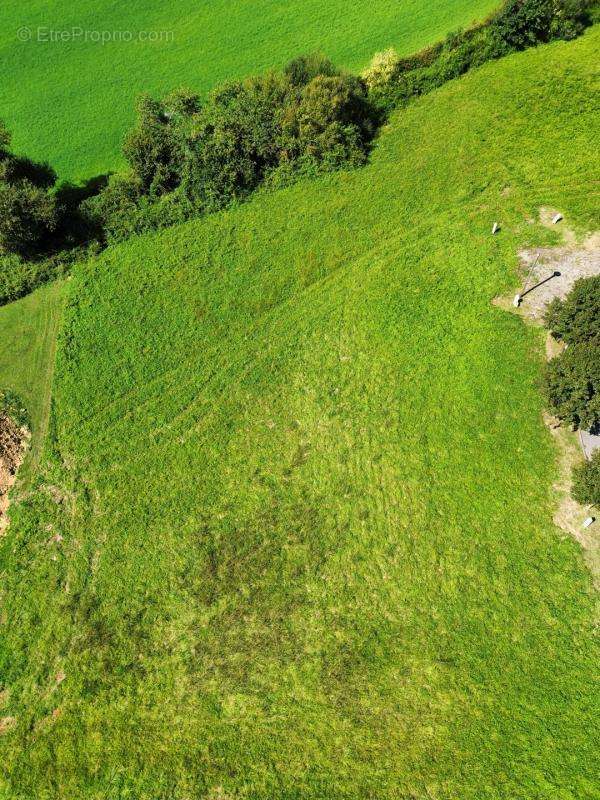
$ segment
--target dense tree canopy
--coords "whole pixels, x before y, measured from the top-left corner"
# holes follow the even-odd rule
[[[545,320],[553,336],[570,344],[586,342],[600,337],[600,276],[577,280],[569,295],[563,300],[556,298],[549,304],[546,314]]]
[[[340,72],[323,56],[317,54],[296,58],[280,73],[272,73],[226,84],[215,89],[202,104],[192,92],[180,91],[160,101],[144,95],[138,103],[136,125],[124,141],[124,154],[130,168],[128,175],[113,176],[99,196],[85,203],[84,211],[92,226],[101,231],[105,239],[119,239],[162,223],[221,208],[234,200],[243,198],[266,180],[285,182],[298,172],[331,170],[364,162],[369,142],[376,128],[375,113],[369,101],[366,85],[361,79]]]
[[[570,424],[575,428],[583,428],[595,431],[600,429],[600,339],[597,338],[589,342],[571,345],[562,355],[551,360],[547,366],[544,381],[544,390],[549,407],[558,418]]]
[[[48,237],[56,229],[58,213],[55,198],[49,191],[56,180],[56,175],[47,165],[35,163],[29,159],[13,155],[10,151],[11,137],[4,124],[0,123],[0,255],[35,256],[47,243]]]
[[[583,505],[593,505],[600,509],[600,451],[596,451],[590,461],[586,462],[574,470],[573,475],[573,485],[572,494],[575,500]]]
[[[509,0],[497,16],[494,22],[495,33],[506,47],[511,50],[522,50],[528,47],[557,38],[573,38],[579,34],[586,23],[588,3],[584,0]]]

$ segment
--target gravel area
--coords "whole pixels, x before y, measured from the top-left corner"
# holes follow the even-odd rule
[[[592,246],[576,249],[570,247],[548,248],[537,248],[519,252],[527,284],[520,289],[522,297],[521,308],[529,316],[541,321],[547,304],[555,297],[565,297],[577,279],[600,274],[600,247]]]
[[[592,457],[593,453],[600,450],[600,435],[594,435],[587,431],[579,430],[579,436],[582,449],[585,456],[588,460]]]

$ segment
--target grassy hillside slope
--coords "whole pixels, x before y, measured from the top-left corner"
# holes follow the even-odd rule
[[[57,366],[52,460],[42,489],[17,511],[0,551],[4,625],[0,664],[4,684],[0,798],[221,799],[590,800],[598,797],[600,701],[592,592],[580,551],[551,524],[555,454],[541,419],[536,380],[542,353],[539,336],[490,302],[514,284],[518,246],[551,240],[551,233],[532,223],[541,204],[557,206],[576,229],[596,226],[595,73],[600,30],[592,29],[578,42],[547,46],[486,66],[392,117],[368,167],[259,197],[234,210],[116,247],[79,271],[72,282]],[[494,219],[502,223],[501,235],[489,235]]]
[[[443,37],[448,31],[484,17],[498,5],[497,0],[435,0],[425,6],[417,0],[372,0],[366,15],[364,4],[355,0],[292,0],[282,4],[267,0],[213,0],[208,4],[189,0],[145,0],[132,3],[86,0],[71,5],[57,0],[10,0],[3,4],[0,51],[4,77],[0,89],[0,115],[15,133],[15,148],[33,157],[50,161],[64,179],[87,178],[113,169],[121,163],[119,154],[123,134],[132,125],[134,100],[141,91],[164,93],[183,84],[205,92],[220,82],[277,67],[301,53],[318,49],[348,68],[364,67],[375,51],[393,45],[407,54]],[[94,40],[103,31],[117,34],[104,44]],[[51,31],[66,32],[63,40],[49,41]],[[73,29],[90,32],[86,35],[72,36]],[[147,40],[154,31],[159,35],[156,41]]]

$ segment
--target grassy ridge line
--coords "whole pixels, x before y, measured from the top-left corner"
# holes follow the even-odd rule
[[[560,207],[571,225],[592,225],[596,118],[588,104],[600,31],[595,29],[575,43],[553,45],[493,64],[428,96],[393,118],[366,169],[257,197],[241,208],[125,244],[77,271],[60,345],[56,393],[56,444],[72,471],[51,464],[53,479],[78,499],[62,508],[41,494],[21,506],[1,555],[7,622],[0,650],[0,670],[10,690],[5,711],[18,721],[1,740],[5,796],[173,799],[234,797],[340,800],[431,796],[439,800],[527,800],[550,797],[594,800],[598,789],[597,674],[590,582],[574,543],[556,538],[548,490],[555,472],[552,446],[539,416],[539,336],[489,304],[492,297],[514,285],[517,247],[551,241],[552,233],[526,222],[542,203]],[[49,522],[65,536],[61,547],[52,550],[40,528]],[[494,218],[502,223],[502,236],[489,235]]]
[[[217,0],[205,8],[190,0],[178,0],[167,7],[156,0],[133,5],[86,1],[68,8],[54,0],[39,0],[26,6],[12,1],[5,10],[0,45],[6,75],[20,76],[17,82],[4,81],[0,93],[0,113],[15,133],[15,149],[51,162],[63,179],[79,180],[121,167],[120,146],[124,132],[132,126],[134,98],[144,90],[162,95],[182,83],[204,92],[221,82],[279,67],[297,54],[317,49],[352,70],[364,66],[375,51],[394,44],[401,53],[413,52],[443,36],[449,31],[483,17],[498,5],[494,0],[439,0],[425,8],[416,0],[404,0],[400,5],[381,0],[371,3],[367,19],[362,4],[356,2],[299,0],[281,6],[269,0],[236,2]],[[87,30],[132,31],[148,30],[173,31],[174,39],[168,42],[112,42],[103,46],[81,40],[66,42],[35,41],[38,26],[62,31],[77,27]],[[24,25],[33,31],[33,41],[19,42],[16,33]],[[20,87],[28,85],[26,97]]]

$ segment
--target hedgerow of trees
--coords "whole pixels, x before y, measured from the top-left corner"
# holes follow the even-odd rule
[[[55,186],[56,176],[50,168],[11,154],[9,133],[0,125],[0,303],[18,297],[58,271],[79,254],[82,247],[91,248],[216,210],[243,199],[260,186],[277,187],[302,177],[365,163],[373,136],[388,111],[493,58],[557,38],[568,39],[577,36],[591,20],[587,0],[509,0],[501,10],[484,23],[466,31],[450,34],[444,42],[408,58],[400,58],[392,49],[376,56],[361,78],[347,74],[319,54],[294,59],[283,71],[218,86],[203,102],[193,91],[178,91],[160,100],[144,95],[137,104],[135,127],[126,137],[122,148],[129,170],[83,187]]]
[[[569,40],[577,37],[591,21],[591,3],[586,0],[508,0],[500,10],[486,21],[467,30],[450,33],[444,41],[415,55],[402,58],[392,49],[375,56],[370,66],[363,74],[369,88],[371,100],[386,110],[406,103],[412,98],[428,92],[486,62],[530,47],[557,39]]]
[[[543,388],[549,408],[560,419],[576,429],[581,428],[600,434],[600,276],[578,280],[565,300],[556,299],[550,303],[547,309],[545,320],[554,337],[565,342],[566,348],[563,353],[548,363],[543,380]],[[597,505],[600,501],[600,454],[596,454],[590,462],[575,470],[573,476],[573,495],[580,503]]]
[[[364,163],[369,145],[377,126],[377,114],[369,101],[366,84],[359,78],[342,72],[321,55],[297,58],[280,73],[272,73],[223,85],[212,92],[204,103],[190,91],[180,91],[160,101],[144,96],[138,104],[136,126],[126,138],[123,152],[129,166],[128,174],[113,177],[104,191],[84,205],[93,226],[102,231],[108,240],[124,238],[131,233],[153,227],[162,220],[168,224],[191,215],[214,211],[245,197],[263,183],[280,184],[299,174],[316,173]]]
[[[103,194],[84,205],[92,226],[109,241],[221,208],[248,195],[262,184],[277,186],[302,176],[364,163],[374,133],[388,111],[493,58],[557,38],[569,39],[578,35],[590,21],[586,0],[509,0],[499,12],[484,23],[469,30],[449,35],[443,43],[402,60],[391,50],[378,54],[360,79],[342,72],[323,56],[311,55],[294,60],[279,74],[273,73],[220,86],[202,103],[192,92],[179,92],[160,101],[144,96],[138,104],[136,126],[126,139],[123,152],[130,168],[128,174],[113,178]]]

